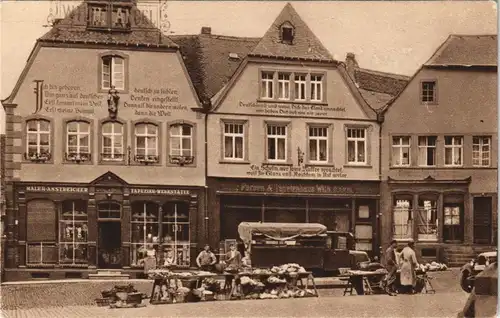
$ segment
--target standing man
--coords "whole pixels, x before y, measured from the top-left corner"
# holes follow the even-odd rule
[[[385,250],[385,267],[388,272],[385,279],[385,286],[387,294],[393,296],[397,294],[394,291],[394,287],[393,285],[396,279],[396,275],[398,267],[397,268],[396,254],[397,242],[396,240],[392,240],[389,247]]]
[[[415,271],[418,265],[416,255],[414,249],[415,244],[413,240],[411,240],[406,247],[402,250],[401,255],[401,271],[400,275],[401,285],[404,289],[404,293],[413,294],[413,289],[416,284],[416,273]]]
[[[200,253],[196,259],[196,262],[199,268],[200,268],[204,271],[208,271],[209,272],[213,271],[214,267],[214,263],[215,264],[217,260],[215,254],[211,252],[210,246],[208,244],[204,246],[204,250],[200,252]]]

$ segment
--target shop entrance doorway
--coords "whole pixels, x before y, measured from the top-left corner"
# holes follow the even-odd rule
[[[98,224],[98,233],[99,237],[98,248],[98,264],[99,268],[107,269],[122,268],[121,254],[121,222],[117,221],[100,221]]]

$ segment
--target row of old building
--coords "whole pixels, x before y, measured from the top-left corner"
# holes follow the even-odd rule
[[[57,21],[50,31],[38,40],[11,95],[2,102],[6,112],[3,185],[5,198],[5,271],[7,281],[42,276],[57,277],[109,267],[139,273],[145,244],[176,249],[179,265],[193,266],[195,256],[205,242],[216,248],[221,241],[238,239],[237,226],[241,221],[324,223],[330,230],[349,231],[355,235],[357,248],[375,256],[392,238],[402,242],[415,239],[420,257],[458,265],[475,252],[496,245],[497,183],[497,38],[493,35],[451,35],[412,78],[360,68],[352,53],[343,61],[336,60],[288,3],[262,38],[244,38],[213,35],[207,26],[198,35],[166,37],[141,15],[132,2],[114,3],[105,17],[100,12],[112,4],[84,2],[67,18]]]

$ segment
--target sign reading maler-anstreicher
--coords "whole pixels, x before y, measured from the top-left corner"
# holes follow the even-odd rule
[[[26,189],[27,192],[44,192],[65,193],[88,193],[88,188],[86,187],[80,187],[58,186],[27,186]]]

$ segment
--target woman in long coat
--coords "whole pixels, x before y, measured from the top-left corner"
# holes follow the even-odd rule
[[[416,273],[415,271],[418,265],[416,255],[414,249],[414,242],[410,241],[406,247],[402,250],[401,255],[401,260],[400,281],[405,293],[412,293],[414,287],[416,283]]]

